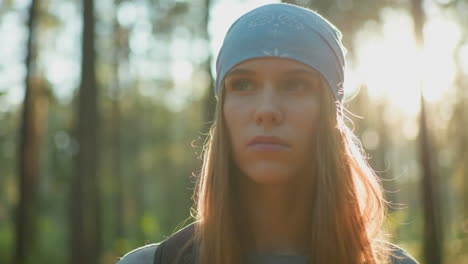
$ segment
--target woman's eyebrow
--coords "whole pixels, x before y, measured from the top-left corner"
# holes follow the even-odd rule
[[[235,75],[250,74],[254,73],[254,71],[246,69],[239,68],[231,70],[227,73],[226,77],[231,75]]]
[[[286,71],[282,74],[287,75],[300,74],[304,74],[311,75],[311,77],[318,77],[318,72],[314,70],[302,69],[295,69],[287,71]]]

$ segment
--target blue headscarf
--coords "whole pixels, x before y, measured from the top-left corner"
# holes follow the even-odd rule
[[[225,76],[232,67],[248,59],[264,57],[274,57],[294,59],[312,67],[323,75],[337,100],[342,101],[345,64],[344,58],[346,51],[341,42],[342,34],[337,28],[318,14],[308,9],[288,4],[269,4],[257,8],[243,15],[232,24],[225,38],[216,63],[216,74],[215,94],[218,95],[221,84]]]

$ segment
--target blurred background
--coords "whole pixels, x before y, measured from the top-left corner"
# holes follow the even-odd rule
[[[201,165],[199,156],[213,115],[214,104],[212,84],[214,60],[228,27],[238,16],[257,6],[278,1],[226,0],[0,0],[0,263],[71,263],[112,264],[126,252],[138,246],[163,240],[189,221],[194,182]],[[468,105],[468,0],[303,0],[290,2],[316,10],[336,25],[343,33],[347,49],[346,102],[354,128],[370,158],[369,162],[383,180],[387,200],[392,202],[385,225],[391,235],[389,240],[402,246],[422,263],[468,263]]]

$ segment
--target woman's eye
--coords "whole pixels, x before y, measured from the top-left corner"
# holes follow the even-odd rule
[[[246,91],[251,89],[252,88],[252,84],[249,80],[243,79],[239,79],[241,80],[236,80],[232,81],[230,85],[232,90],[239,91]]]
[[[299,79],[294,79],[292,80],[288,80],[286,83],[286,89],[290,91],[301,91],[306,89],[309,85],[307,81]]]

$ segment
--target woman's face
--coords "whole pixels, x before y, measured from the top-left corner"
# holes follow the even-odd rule
[[[275,58],[258,58],[245,61],[232,68],[226,77],[224,83],[225,94],[223,112],[224,117],[229,134],[233,158],[237,166],[247,177],[256,182],[265,184],[284,183],[298,177],[309,175],[312,169],[312,158],[314,140],[319,116],[320,104],[320,82],[319,73],[309,66],[291,59]]]

